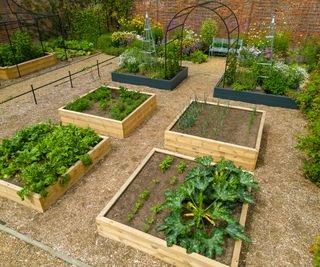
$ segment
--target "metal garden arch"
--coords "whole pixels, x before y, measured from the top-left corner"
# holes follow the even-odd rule
[[[226,63],[225,68],[225,77],[227,72],[230,71],[234,72],[236,70],[229,70],[230,62],[235,59],[231,54],[237,53],[239,37],[240,29],[238,20],[235,14],[232,9],[228,6],[224,4],[219,1],[206,1],[208,2],[201,3],[184,8],[174,15],[167,26],[165,36],[165,74],[167,78],[167,59],[168,61],[167,45],[176,40],[180,40],[180,68],[182,64],[182,47],[183,35],[185,24],[189,16],[195,9],[202,8],[209,10],[216,14],[220,18],[224,25],[227,32],[228,40],[228,50]],[[180,29],[180,34],[174,38],[168,41],[168,34],[173,31]],[[235,33],[235,41],[230,45],[231,35]],[[229,52],[232,51],[232,53]]]

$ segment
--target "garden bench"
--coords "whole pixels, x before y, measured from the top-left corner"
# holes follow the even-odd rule
[[[222,54],[224,55],[228,53],[228,39],[220,38],[213,38],[213,41],[209,48],[209,56],[211,56],[215,54]],[[240,38],[238,41],[238,45],[237,53],[239,57],[240,56],[240,52],[243,46],[243,42]],[[236,42],[237,42],[237,40],[235,39],[230,39],[230,46]],[[230,48],[230,52],[232,52],[234,48]]]

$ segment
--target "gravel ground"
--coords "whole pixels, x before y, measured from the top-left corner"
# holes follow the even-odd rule
[[[0,239],[1,247],[0,251],[1,267],[11,267],[15,266],[26,267],[35,266],[37,265],[43,267],[53,267],[57,266],[66,267],[70,266],[70,265],[59,259],[52,256],[48,253],[32,245],[28,244],[13,236],[0,232]]]
[[[151,117],[127,138],[122,140],[112,138],[112,151],[45,213],[41,214],[5,199],[0,199],[0,220],[5,221],[7,226],[46,244],[56,249],[93,266],[170,266],[155,258],[114,241],[98,236],[95,224],[95,218],[151,149],[155,147],[163,148],[163,134],[165,129],[188,102],[195,92],[200,98],[205,94],[212,96],[213,85],[217,82],[224,70],[224,58],[217,57],[204,64],[198,65],[189,63],[189,77],[175,91],[165,91],[129,85],[129,88],[157,93],[158,107]],[[312,266],[312,256],[308,250],[313,237],[320,234],[320,199],[319,188],[304,178],[299,170],[303,159],[301,154],[295,150],[296,136],[304,131],[305,121],[300,111],[256,105],[258,109],[266,110],[266,120],[261,149],[256,172],[256,179],[261,185],[261,191],[255,194],[257,205],[250,210],[246,228],[253,242],[243,249],[241,266]],[[78,95],[86,92],[103,82],[116,86],[120,84],[111,82],[110,71],[117,66],[113,64],[101,68],[102,77],[99,81],[95,72],[83,75],[74,81],[74,89],[67,83],[37,91],[38,105],[34,105],[32,96],[27,95],[0,106],[0,140],[13,135],[16,130],[31,124],[50,119],[58,122],[57,109]],[[31,262],[30,266],[42,265],[29,252],[11,256],[16,260],[27,259]],[[254,105],[231,101],[230,104],[254,108]],[[8,246],[14,250],[14,244],[8,241]],[[1,253],[6,250],[0,246]]]

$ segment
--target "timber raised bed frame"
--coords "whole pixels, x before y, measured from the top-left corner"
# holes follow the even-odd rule
[[[238,266],[242,242],[241,240],[235,241],[231,263],[230,265],[224,264],[196,253],[187,254],[185,249],[179,246],[175,245],[171,247],[167,247],[166,241],[154,236],[118,222],[107,218],[105,216],[111,208],[134,180],[139,173],[148,162],[154,153],[157,152],[178,157],[187,160],[194,160],[194,158],[168,151],[154,148],[146,157],[137,168],[97,217],[96,222],[98,229],[98,233],[103,236],[120,242],[132,247],[140,250],[158,258],[170,264],[183,267],[187,266],[206,267],[234,267]],[[242,206],[239,222],[241,225],[245,226],[246,219],[249,205],[245,202]]]
[[[240,166],[248,170],[254,170],[255,168],[259,153],[263,130],[265,119],[265,111],[257,110],[255,111],[262,113],[256,141],[255,148],[247,147],[215,140],[177,132],[171,130],[188,107],[186,107],[166,129],[164,135],[164,147],[169,150],[195,157],[209,155],[213,157],[214,161],[217,161],[222,158],[233,161],[235,165]],[[228,107],[238,109],[252,111],[253,109],[229,105]],[[206,102],[206,104],[217,105],[216,103]],[[218,105],[226,107],[228,106],[223,104]],[[203,103],[202,101],[197,101]]]
[[[125,118],[121,121],[84,113],[86,112],[80,112],[68,110],[63,107],[59,108],[58,112],[60,117],[61,123],[64,125],[71,123],[79,127],[87,128],[88,127],[92,128],[99,134],[110,136],[118,138],[124,138],[128,136],[133,130],[139,126],[142,121],[156,108],[156,95],[151,93],[141,92],[143,94],[149,96],[142,104],[133,111]],[[107,86],[109,88],[118,90],[119,88]],[[89,92],[81,97],[82,97],[97,89],[94,89]]]
[[[47,55],[37,58],[24,62],[18,64],[18,69],[16,65],[5,67],[0,67],[0,78],[3,79],[7,80],[17,78],[19,77],[19,72],[21,76],[23,76],[37,71],[56,64],[57,63],[57,59],[55,54],[53,53],[48,53]],[[19,71],[18,70],[19,67]]]
[[[54,203],[74,184],[84,175],[103,157],[109,152],[111,147],[109,138],[107,137],[101,136],[102,140],[88,153],[92,161],[92,165],[86,166],[79,160],[74,165],[70,167],[66,173],[70,175],[70,179],[68,183],[64,185],[60,185],[59,183],[52,185],[47,188],[48,193],[47,197],[42,197],[40,194],[34,193],[28,196],[27,195],[23,201],[17,194],[22,188],[21,187],[5,181],[6,180],[0,180],[0,197],[3,197],[9,199],[18,203],[36,210],[40,212],[44,212],[48,207]]]
[[[158,79],[150,78],[145,76],[134,74],[117,72],[115,71],[111,73],[112,79],[112,81],[137,85],[141,85],[148,86],[154,88],[166,90],[172,90],[176,88],[182,81],[188,77],[188,68],[186,67],[182,67],[181,71],[176,74],[172,79],[168,80],[162,79]]]

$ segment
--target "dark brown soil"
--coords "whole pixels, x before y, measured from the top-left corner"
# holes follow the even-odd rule
[[[165,199],[164,194],[167,189],[174,189],[183,180],[184,175],[193,167],[197,164],[191,161],[174,157],[174,160],[170,168],[163,173],[159,168],[159,164],[165,159],[167,155],[156,151],[132,182],[118,199],[105,216],[110,219],[132,227],[139,230],[144,231],[145,226],[148,226],[147,221],[148,217],[153,216],[157,219],[151,226],[149,234],[165,240],[165,237],[163,233],[159,233],[155,230],[162,222],[163,218],[167,215],[167,211],[163,211],[157,214],[157,215],[150,210],[151,207],[157,204],[163,203]],[[224,248],[224,253],[220,256],[215,258],[217,261],[230,264],[233,252],[234,242],[231,238],[226,238]],[[150,197],[145,201],[143,201],[143,205],[130,223],[128,220],[128,215],[135,205],[136,201],[140,200],[139,195],[146,189],[151,191]],[[177,173],[176,168],[182,159],[187,165],[187,169],[181,174]],[[174,185],[170,185],[170,178],[176,176],[178,182]],[[152,182],[153,177],[159,179],[161,183],[155,184]],[[238,209],[235,216],[239,218],[240,209]]]
[[[189,112],[190,106],[196,104],[193,101],[192,103],[183,114],[175,125],[170,130],[187,134],[215,140],[238,145],[255,148],[261,119],[262,113],[255,111],[249,111],[228,107],[196,102],[201,106],[201,110],[192,126],[187,128],[182,127],[179,122],[184,115]]]

